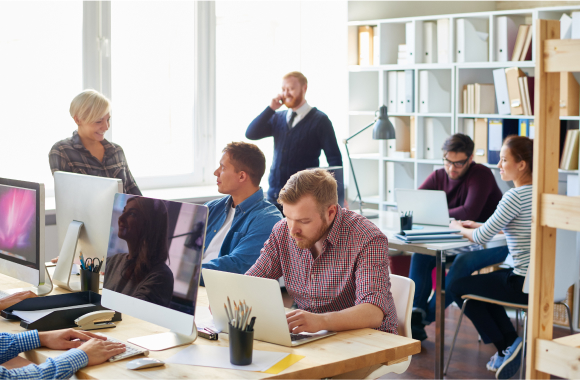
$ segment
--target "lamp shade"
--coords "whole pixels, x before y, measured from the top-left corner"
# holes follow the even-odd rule
[[[373,129],[373,133],[372,138],[375,140],[380,140],[395,139],[395,131],[394,127],[390,121],[388,117],[387,108],[386,106],[382,105],[379,110],[379,115],[378,119],[375,123]]]

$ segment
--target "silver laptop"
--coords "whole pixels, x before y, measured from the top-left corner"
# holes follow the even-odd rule
[[[397,205],[398,211],[403,212],[413,211],[413,224],[419,224],[448,227],[450,222],[446,193],[443,191],[427,190],[395,189],[395,198]]]
[[[307,333],[293,334],[289,333],[285,310],[278,281],[274,280],[206,269],[203,268],[202,273],[215,325],[220,331],[228,332],[228,321],[224,305],[229,297],[233,308],[233,301],[244,300],[247,306],[252,307],[251,315],[256,317],[254,328],[254,339],[290,347],[300,345],[336,334],[336,332],[322,331],[315,333]]]

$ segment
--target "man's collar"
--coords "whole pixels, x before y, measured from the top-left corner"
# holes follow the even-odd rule
[[[254,205],[260,201],[264,199],[263,189],[260,187],[256,192],[235,207],[238,208],[243,212],[247,211]],[[231,206],[234,198],[230,195],[228,200],[225,206],[225,211],[228,212]]]
[[[307,103],[309,102],[305,102],[302,106],[296,109],[291,109],[289,110],[289,114],[293,113],[291,112],[296,112],[298,116],[303,117],[313,108]]]

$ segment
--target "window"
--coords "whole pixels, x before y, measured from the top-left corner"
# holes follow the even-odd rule
[[[297,70],[303,72],[309,82],[306,98],[309,103],[328,115],[333,124],[337,137],[340,142],[346,128],[348,92],[346,71],[344,66],[346,61],[347,1],[336,2],[314,1],[310,2],[290,1],[279,2],[261,1],[249,2],[221,1],[216,3],[217,28],[216,33],[216,153],[216,159],[220,159],[223,146],[232,141],[245,141],[245,131],[250,122],[270,104],[271,99],[280,92],[283,74]],[[267,179],[273,156],[273,140],[269,138],[253,142],[265,153],[267,171],[262,181],[262,187],[267,187]],[[321,167],[326,165],[325,156],[321,155]]]
[[[194,138],[195,50],[195,2],[155,2],[113,2],[111,8],[111,81],[113,108],[112,115],[112,140],[123,147],[132,173],[139,183],[139,178],[146,177],[184,175],[194,172]]]
[[[38,2],[34,3],[10,1],[0,3],[0,45],[2,74],[0,76],[0,104],[2,104],[2,135],[0,142],[0,176],[10,178],[44,183],[49,196],[53,191],[53,180],[48,161],[48,154],[53,144],[60,140],[71,136],[76,127],[68,111],[71,99],[82,90],[82,36],[83,2]]]

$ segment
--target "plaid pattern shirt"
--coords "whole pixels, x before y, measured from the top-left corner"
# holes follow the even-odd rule
[[[45,363],[39,365],[31,364],[21,368],[17,368],[9,370],[0,366],[0,379],[67,379],[71,377],[81,368],[85,367],[88,363],[88,357],[84,351],[77,349],[71,349],[65,353],[54,358],[48,358]],[[16,357],[19,353],[31,350],[41,346],[37,329],[16,334],[0,333],[0,361],[3,363]]]
[[[49,153],[49,162],[53,175],[55,171],[63,171],[110,178],[118,178],[122,180],[123,184],[124,193],[138,195],[142,195],[129,169],[123,150],[119,145],[103,140],[102,145],[106,148],[102,162],[92,155],[83,145],[76,130],[71,137],[60,141],[53,145]]]
[[[265,243],[259,258],[245,275],[276,279],[284,276],[286,288],[300,309],[314,313],[323,313],[343,310],[359,304],[370,303],[380,308],[384,314],[382,323],[378,330],[397,334],[398,320],[390,286],[387,237],[369,220],[351,211],[339,208],[331,229],[323,244],[322,253],[314,260],[310,249],[299,249],[289,232],[286,220],[282,220],[275,225],[269,238]]]

